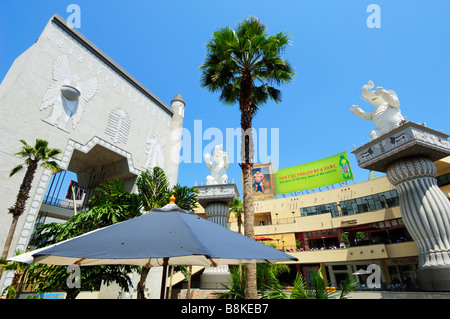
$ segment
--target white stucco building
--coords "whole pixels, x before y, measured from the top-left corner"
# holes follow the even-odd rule
[[[7,209],[14,204],[25,170],[8,179],[9,171],[23,160],[13,155],[23,146],[18,140],[22,139],[33,146],[36,138],[47,140],[50,148],[59,148],[63,152],[58,158],[61,169],[77,173],[78,184],[90,191],[103,182],[117,178],[123,180],[128,191],[135,191],[135,179],[144,170],[156,166],[163,167],[171,183],[176,184],[177,180],[182,128],[185,103],[181,95],[174,93],[175,98],[167,105],[125,71],[74,28],[70,27],[60,16],[55,15],[50,20],[36,42],[15,60],[0,86],[0,212],[0,244],[3,249],[12,218]],[[50,170],[39,168],[36,174],[24,214],[20,217],[10,251],[10,256],[18,249],[24,250],[27,246],[37,218],[45,205],[42,201],[51,177]],[[13,275],[4,273],[0,283],[1,288],[9,284]],[[56,209],[52,214],[59,215]]]

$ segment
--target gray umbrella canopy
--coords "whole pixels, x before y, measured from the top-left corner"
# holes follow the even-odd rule
[[[81,266],[122,264],[142,266],[181,265],[197,265],[204,266],[227,265],[245,263],[256,263],[296,261],[296,258],[211,222],[201,218],[191,212],[182,210],[174,204],[170,204],[160,209],[154,209],[142,216],[99,229],[34,252],[30,252],[33,257],[33,262],[46,264],[59,265],[77,264]]]

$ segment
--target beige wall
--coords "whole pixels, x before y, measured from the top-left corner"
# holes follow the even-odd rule
[[[346,249],[325,250],[313,251],[292,252],[288,254],[298,258],[299,261],[294,263],[308,264],[309,263],[322,263],[345,262],[368,260],[372,260],[407,257],[418,256],[418,250],[415,242],[406,242],[404,243],[400,243],[385,245],[384,244],[353,247]]]

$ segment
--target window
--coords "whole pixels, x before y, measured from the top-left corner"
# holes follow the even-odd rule
[[[385,208],[399,206],[399,198],[396,190],[391,190],[382,193],[366,196],[340,202],[341,210],[343,216],[357,214],[366,212],[379,210]]]
[[[437,179],[437,183],[439,187],[441,187],[450,184],[450,173],[446,173],[446,174],[441,175],[436,178]]]
[[[320,239],[320,238],[337,236],[337,229],[328,229],[328,230],[309,232],[307,232],[307,237],[310,239]]]
[[[337,203],[330,203],[328,204],[320,205],[300,208],[301,214],[301,216],[308,216],[320,214],[331,213],[333,218],[339,216],[338,212]]]

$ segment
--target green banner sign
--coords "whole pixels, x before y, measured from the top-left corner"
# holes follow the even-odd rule
[[[275,181],[277,194],[282,194],[321,187],[353,179],[353,177],[346,151],[326,158],[311,162],[291,167],[280,169],[275,173]]]

